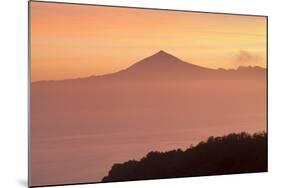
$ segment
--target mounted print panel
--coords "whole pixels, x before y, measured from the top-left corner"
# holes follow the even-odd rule
[[[30,114],[29,137],[29,183],[30,187],[39,186],[139,180],[244,173],[267,172],[267,16],[257,16],[168,10],[44,2],[29,1],[30,37]]]

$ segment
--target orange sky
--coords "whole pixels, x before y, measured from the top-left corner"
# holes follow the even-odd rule
[[[82,77],[110,73],[126,68],[140,60],[157,52],[163,50],[191,63],[212,68],[235,68],[241,65],[251,65],[266,66],[266,17],[261,17],[196,13],[188,12],[168,11],[91,6],[49,3],[31,2],[31,81],[46,80],[52,80]]]

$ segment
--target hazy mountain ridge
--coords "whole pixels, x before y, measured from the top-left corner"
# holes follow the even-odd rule
[[[88,77],[83,77],[70,79],[58,80],[47,80],[31,82],[33,83],[31,84],[40,83],[71,82],[92,81],[109,80],[113,80],[118,79],[121,81],[136,80],[157,79],[161,78],[162,79],[212,79],[218,78],[229,75],[229,77],[249,76],[258,76],[261,74],[265,74],[266,69],[258,66],[240,66],[236,69],[226,69],[220,68],[216,69],[208,68],[189,63],[182,60],[172,55],[161,50],[155,54],[141,60],[127,68],[116,72],[97,76],[93,75]]]
[[[92,118],[84,117],[89,121],[102,112],[108,114],[110,114],[102,111],[106,109],[115,110],[121,108],[125,112],[134,114],[135,118],[145,115],[149,118],[148,112],[162,106],[166,111],[172,113],[172,109],[189,111],[190,115],[196,117],[196,113],[202,114],[207,113],[206,118],[211,114],[208,109],[200,109],[206,106],[215,106],[223,111],[233,110],[235,108],[240,109],[241,113],[246,111],[248,113],[255,108],[262,110],[263,103],[254,104],[253,101],[256,97],[261,101],[266,99],[262,97],[266,94],[266,75],[264,69],[255,67],[245,68],[241,67],[236,70],[221,70],[209,69],[187,63],[167,53],[160,51],[122,71],[102,76],[97,76],[85,78],[59,81],[52,81],[38,82],[31,85],[31,92],[34,114],[41,112],[46,114],[55,115],[51,110],[56,109],[56,114],[68,112],[65,109],[80,113],[86,110],[94,114]],[[81,130],[88,127],[90,122],[80,125]],[[123,123],[122,125],[118,125],[118,129],[127,128],[127,123]],[[239,100],[234,105],[229,98]],[[162,111],[152,113],[154,113],[162,116]],[[97,129],[104,129],[110,125],[102,127],[97,127]],[[122,120],[116,119],[117,122],[126,120],[122,116]],[[143,112],[135,112],[142,109],[146,111]],[[129,126],[136,126],[137,123],[135,123]],[[183,113],[178,116],[185,116]],[[242,108],[247,104],[247,108]],[[104,123],[109,120],[101,121]],[[56,134],[61,131],[57,130]],[[113,116],[117,115],[113,112]],[[180,120],[184,122],[187,120]]]

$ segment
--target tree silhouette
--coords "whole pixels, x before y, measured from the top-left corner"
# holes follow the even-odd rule
[[[180,149],[164,152],[153,151],[149,153],[139,161],[131,160],[122,164],[114,164],[108,175],[102,179],[103,182],[153,179],[166,178],[184,177],[210,175],[231,174],[241,173],[260,172],[267,172],[267,133],[264,132],[251,135],[247,133],[243,132],[238,134],[234,133],[220,137],[209,137],[206,141],[202,141],[195,146],[190,147],[184,151]]]

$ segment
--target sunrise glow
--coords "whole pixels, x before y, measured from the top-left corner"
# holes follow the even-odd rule
[[[160,50],[164,50],[188,62],[211,68],[234,68],[245,65],[266,67],[266,17],[261,17],[215,14],[206,14],[190,12],[167,11],[143,9],[117,8],[100,6],[92,6],[31,2],[31,62],[32,81],[45,80],[55,80],[105,74],[118,71],[126,68],[140,60],[155,53]]]

